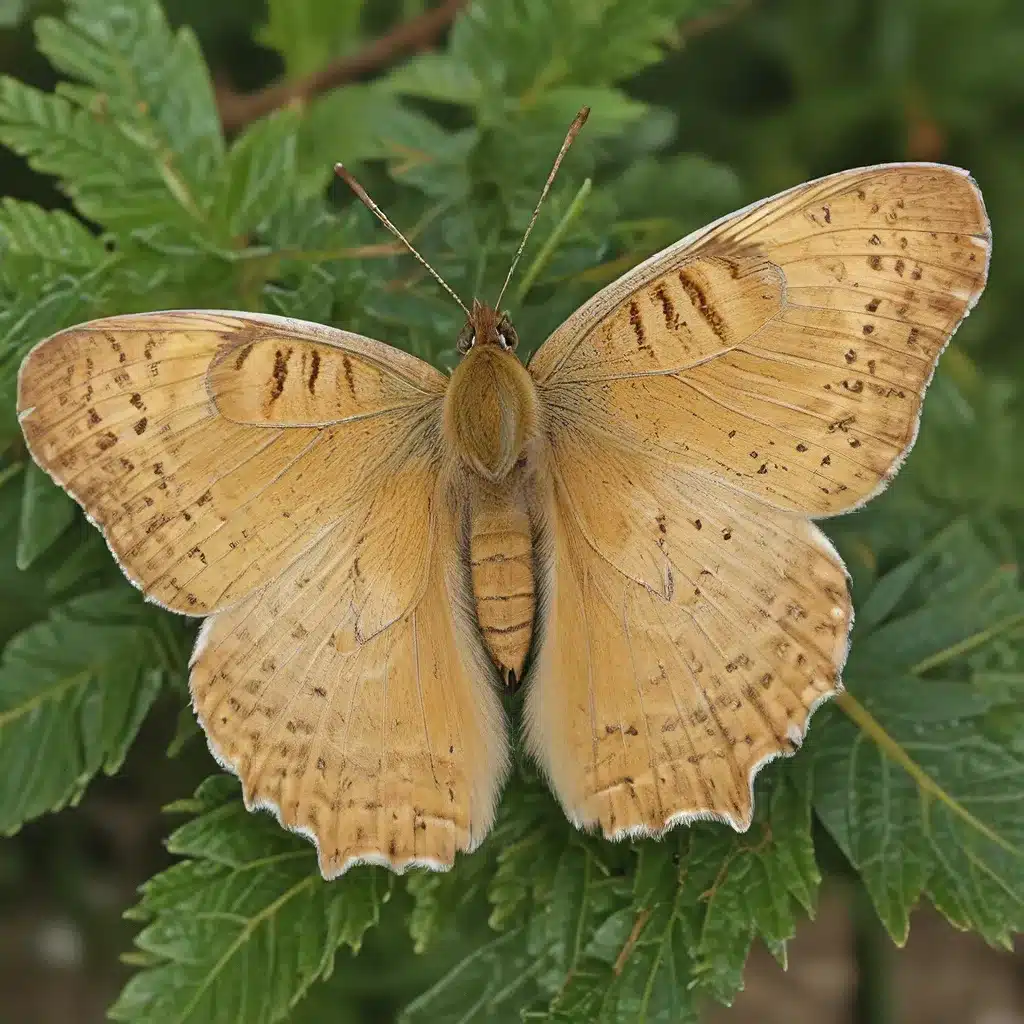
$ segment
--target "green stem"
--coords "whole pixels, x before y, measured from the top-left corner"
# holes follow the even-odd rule
[[[853,932],[853,952],[857,976],[852,1018],[853,1024],[890,1024],[894,1019],[891,991],[891,966],[892,944],[880,920],[864,885],[858,882],[853,887],[850,907]]]
[[[547,263],[573,220],[578,216],[591,189],[591,179],[586,178],[567,210],[524,274],[516,294],[517,303],[522,304],[536,278]]]

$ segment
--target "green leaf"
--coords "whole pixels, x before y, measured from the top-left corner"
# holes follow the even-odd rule
[[[324,882],[317,869],[315,853],[309,842],[282,829],[270,815],[245,812],[235,780],[216,775],[201,786],[193,800],[180,802],[169,809],[195,816],[171,835],[167,848],[184,859],[148,882],[131,917],[146,923],[135,942],[150,964],[131,979],[110,1012],[113,1020],[168,1024],[196,1021],[244,1020],[248,1024],[267,1024],[283,1020],[316,981],[330,974],[336,951],[344,944],[357,952],[367,929],[377,924],[381,903],[389,897],[391,876],[377,868],[358,867],[332,883]]]
[[[520,1008],[535,991],[534,976],[537,970],[536,962],[529,952],[524,928],[518,928],[507,932],[477,949],[405,1008],[400,1017],[402,1024],[464,1024],[478,1020],[513,1023],[520,1020]]]
[[[178,224],[183,217],[193,224],[199,212],[187,189],[178,183],[176,192],[168,186],[176,182],[172,167],[161,163],[158,155],[143,141],[127,136],[116,123],[107,120],[101,110],[80,108],[63,96],[47,94],[9,78],[0,78],[0,142],[27,158],[31,167],[42,173],[57,175],[83,215],[106,226],[128,230],[150,222]]]
[[[59,487],[33,461],[26,468],[21,510],[21,519],[16,554],[16,562],[19,569],[26,569],[57,540],[74,519],[77,507],[72,499]]]
[[[985,657],[1004,632],[1024,621],[1024,601],[1011,570],[1002,569],[968,525],[961,522],[939,535],[924,555],[912,561],[913,570],[895,569],[877,583],[884,591],[875,608],[893,607],[891,617],[866,637],[857,639],[846,674],[849,691],[838,700],[844,713],[829,708],[812,730],[808,745],[815,755],[815,810],[862,877],[885,925],[897,943],[906,941],[910,910],[925,895],[957,926],[978,931],[991,942],[1005,946],[1024,923],[1024,819],[1016,795],[1024,781],[1024,752],[1007,743],[991,725],[1001,717],[987,694],[969,683],[968,660]],[[898,587],[889,583],[898,572]]]
[[[98,264],[107,256],[102,241],[94,235],[76,218],[61,210],[45,210],[34,204],[6,197],[0,201],[0,241],[7,255],[35,257],[45,262],[76,270],[86,270]]]
[[[193,189],[219,163],[223,155],[223,139],[212,86],[196,37],[188,27],[172,33],[157,0],[119,0],[115,5],[103,0],[70,0],[65,21],[41,17],[35,24],[40,49],[59,70],[93,87],[89,103],[117,121],[159,159],[178,163]]]
[[[160,621],[165,614],[147,606],[129,587],[80,597],[52,610],[48,619],[20,632],[6,646],[0,666],[0,749],[5,751],[0,783],[0,833],[9,833],[28,820],[77,800],[92,777],[99,771],[115,773],[161,685],[169,662]]]
[[[295,183],[298,116],[294,111],[286,110],[256,122],[234,142],[229,153],[214,208],[218,220],[232,237],[242,236],[257,229],[284,203],[289,201]]]
[[[365,0],[332,0],[326,3],[321,0],[267,0],[267,23],[255,34],[258,41],[280,53],[284,60],[286,74],[291,77],[306,75],[321,70],[333,56],[348,48],[356,41]]]
[[[390,73],[382,82],[382,88],[398,94],[460,105],[473,106],[480,100],[481,90],[480,85],[470,68],[450,54],[433,53],[417,55]]]

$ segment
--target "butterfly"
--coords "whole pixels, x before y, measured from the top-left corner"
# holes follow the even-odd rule
[[[20,367],[19,418],[32,457],[85,508],[130,580],[166,609],[204,619],[189,669],[193,705],[217,761],[240,777],[247,807],[272,809],[283,825],[314,840],[326,879],[360,863],[445,869],[486,837],[511,760],[501,689],[524,683],[524,738],[571,822],[611,837],[659,835],[678,823],[711,818],[745,831],[753,815],[753,778],[766,762],[797,750],[816,706],[839,691],[853,614],[843,562],[812,519],[856,509],[887,486],[915,439],[924,395],[940,353],[985,286],[991,237],[980,191],[965,170],[906,162],[851,170],[808,182],[721,219],[656,254],[591,298],[550,335],[524,367],[509,314],[474,300],[456,344],[462,358],[450,377],[400,349],[343,330],[265,314],[192,310],[109,317],[64,330],[36,345]],[[575,122],[547,181],[545,193],[585,112]],[[402,238],[364,192],[359,196]]]

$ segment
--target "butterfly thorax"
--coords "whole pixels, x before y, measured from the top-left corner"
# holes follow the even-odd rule
[[[528,512],[529,446],[538,433],[538,399],[533,379],[514,353],[516,335],[507,317],[477,302],[458,342],[464,357],[454,372],[445,396],[444,421],[446,438],[467,471],[468,541],[474,599],[481,632],[492,658],[507,683],[514,687],[522,676],[533,630],[535,599],[532,531]]]
[[[474,301],[473,311],[459,338],[459,348],[465,354],[452,376],[445,396],[444,423],[447,440],[469,468],[484,479],[497,484],[509,474],[529,440],[536,435],[538,427],[538,398],[532,378],[515,354],[516,336],[506,315],[500,316],[491,308]]]

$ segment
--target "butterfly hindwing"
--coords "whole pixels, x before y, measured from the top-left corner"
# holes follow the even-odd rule
[[[669,468],[597,446],[588,449],[594,503],[585,515],[573,507],[562,477],[557,477],[545,524],[550,538],[541,567],[542,606],[537,660],[527,683],[527,740],[571,819],[580,824],[599,823],[607,836],[660,831],[680,820],[714,816],[746,829],[752,810],[751,782],[758,766],[781,753],[791,753],[803,738],[811,710],[837,690],[852,613],[842,564],[818,528],[801,517],[781,515],[752,498],[712,480],[672,474]],[[636,564],[614,546],[617,531],[650,526],[653,555],[649,564]]]
[[[346,563],[343,538],[323,540],[306,552],[279,579],[206,622],[193,658],[191,683],[196,711],[216,756],[241,776],[247,805],[271,807],[284,824],[316,839],[323,876],[332,878],[358,862],[383,863],[399,871],[413,864],[447,869],[458,851],[474,848],[489,829],[508,758],[506,728],[485,648],[469,616],[468,577],[460,560],[452,511],[440,487],[438,516],[424,591],[401,619],[369,640],[360,641],[353,603],[358,583]],[[389,516],[410,527],[413,521],[383,500],[364,524],[366,531],[386,530]],[[396,481],[395,495],[412,480]],[[401,558],[383,568],[398,572]]]

